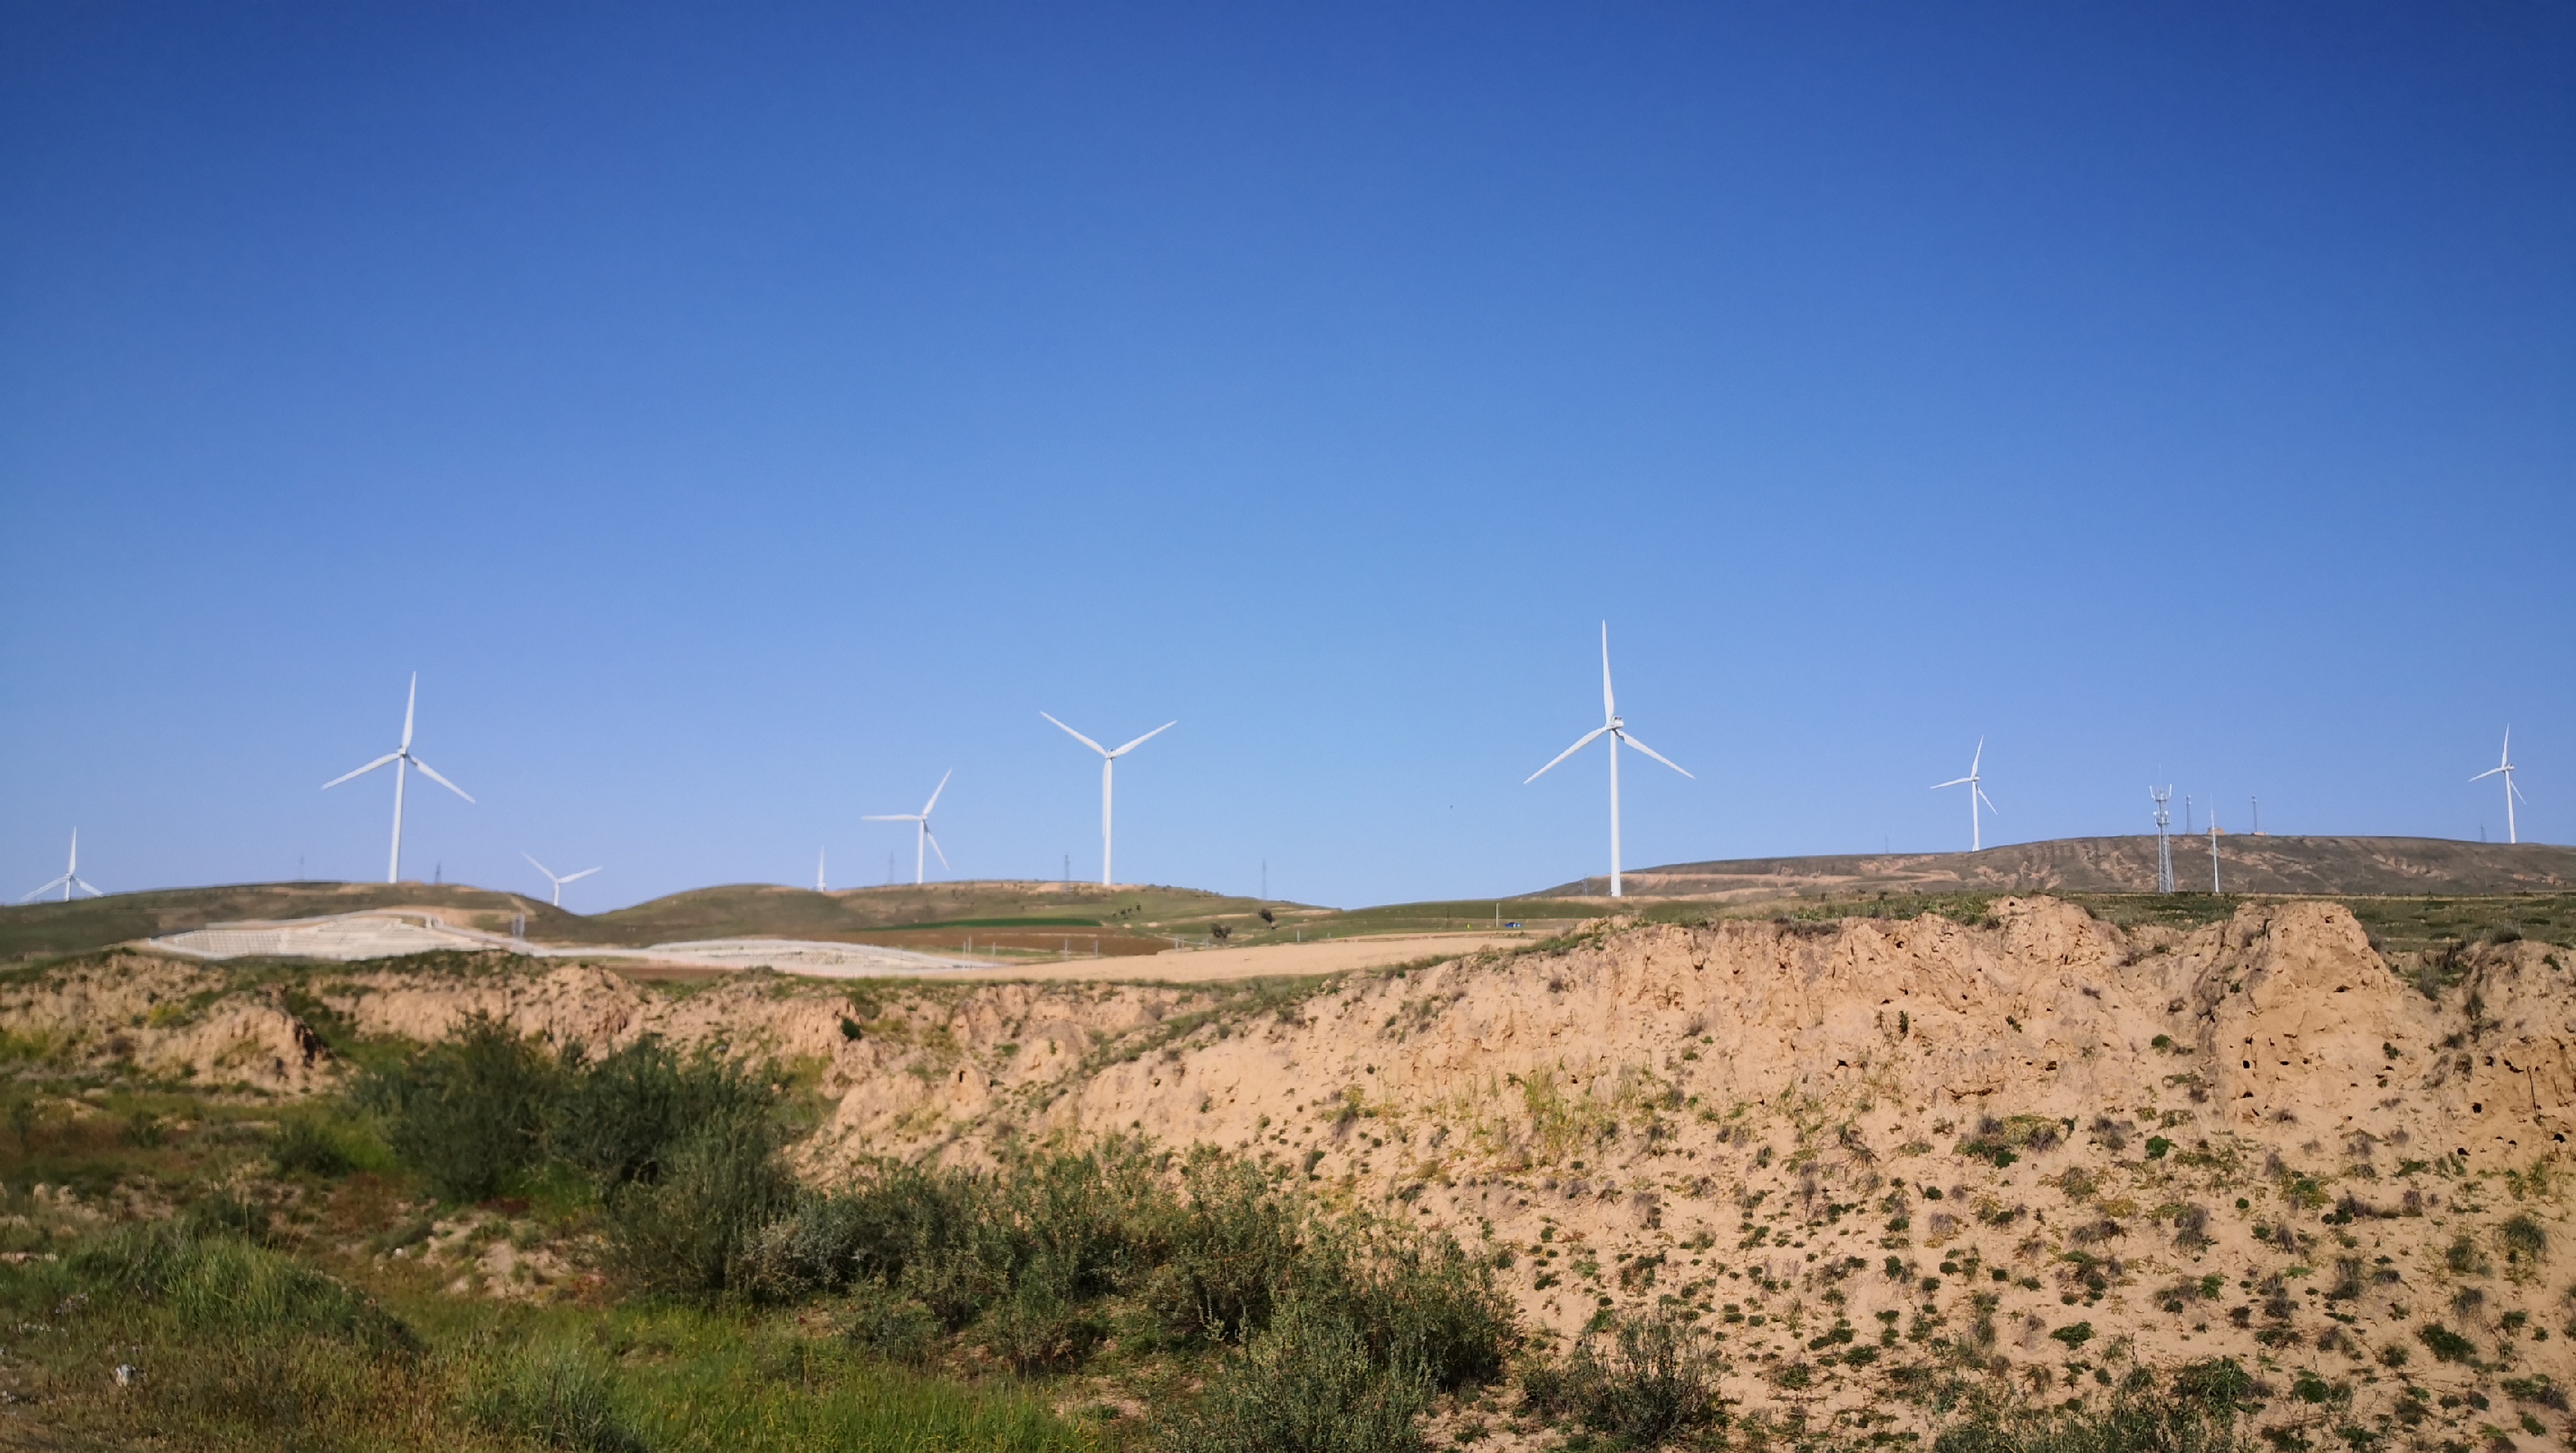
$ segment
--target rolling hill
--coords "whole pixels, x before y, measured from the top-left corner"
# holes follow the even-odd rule
[[[2150,893],[2156,886],[2156,838],[2141,835],[2065,839],[2005,845],[1975,853],[1879,854],[1763,858],[1674,864],[1627,871],[1622,886],[1628,898],[1754,902],[1787,898],[1974,892]],[[2221,835],[2217,841],[2222,892],[2349,896],[2555,893],[2576,885],[2576,848],[2536,844],[2513,846],[2419,838]],[[2177,889],[2204,892],[2210,887],[2209,838],[2177,836],[2172,843]],[[1606,895],[1606,879],[1591,878],[1545,890],[1545,896],[1571,898]]]

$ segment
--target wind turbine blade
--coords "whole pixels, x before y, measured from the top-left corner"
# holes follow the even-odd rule
[[[934,834],[930,833],[925,822],[923,826],[924,837],[933,851],[938,857],[944,869],[949,866],[944,856],[944,852]]]
[[[411,743],[413,736],[417,691],[417,671],[411,675],[401,747],[407,749]]]
[[[2000,810],[1993,803],[1980,786],[1976,790],[1976,795],[1990,812],[2000,815]]]
[[[1113,755],[1096,742],[1041,710],[1041,716],[1096,752],[1106,756]]]
[[[559,878],[555,875],[541,863],[523,850],[522,854],[523,858],[531,863],[543,875],[547,877],[550,881],[558,884],[566,880]]]
[[[1605,722],[1617,717],[1607,642],[1607,628],[1605,620],[1601,627],[1601,636]]]
[[[890,814],[888,815],[863,815],[862,821],[920,821],[922,814]]]
[[[2512,781],[2509,777],[2507,783],[2509,790],[2515,798],[2527,804],[2529,800]]]
[[[427,764],[416,757],[410,759],[413,766],[428,777],[470,803],[475,802],[471,796],[436,772]]]
[[[1526,786],[1610,730],[1606,724],[1588,733],[1524,781]]]
[[[1107,754],[1112,757],[1121,756],[1129,752],[1146,741],[1177,724],[1176,720],[1167,723],[1127,743]]]
[[[1933,784],[1929,790],[1939,790],[1949,786],[1966,784],[1975,780],[1967,777],[1957,778],[1938,784]]]
[[[67,876],[59,876],[25,895],[18,901],[22,903],[30,901],[37,897],[65,884]]]
[[[597,873],[603,869],[597,867],[581,870],[556,880],[560,883],[569,883]]]
[[[385,755],[359,768],[347,773],[324,784],[320,790],[327,790],[393,762],[400,758],[400,752]]]
[[[2477,774],[2468,780],[2472,783],[2505,772],[2505,768],[2500,766]]]
[[[926,818],[933,809],[947,782],[953,774],[953,767],[943,777],[920,814]]]
[[[1694,776],[1640,741],[1632,734],[1623,729],[1615,733],[1625,744],[1686,777],[1696,780]]]
[[[1981,735],[1972,761],[1971,777],[1976,776],[1981,766],[1983,739]]]
[[[75,877],[71,879],[73,885],[87,892],[93,896],[106,896],[103,892],[84,880]]]

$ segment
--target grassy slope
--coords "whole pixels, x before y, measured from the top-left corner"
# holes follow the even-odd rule
[[[2156,839],[2140,835],[2070,839],[2003,845],[1976,853],[1846,855],[1752,859],[1667,865],[1631,871],[1624,886],[1629,896],[1743,899],[1863,895],[1870,892],[2029,891],[2124,893],[2152,890],[2155,877]],[[2376,895],[2437,893],[2474,894],[2563,891],[2576,885],[2576,848],[2538,844],[2512,846],[2420,838],[2221,836],[2221,884],[2227,892]],[[2177,884],[2186,890],[2208,885],[2208,839],[2176,837],[2173,846]],[[1565,897],[1607,891],[1597,877],[1546,890]]]
[[[1164,933],[1199,936],[1214,922],[1258,926],[1257,912],[1267,905],[1282,923],[1319,911],[1288,903],[1268,904],[1187,889],[998,881],[817,892],[774,885],[730,885],[676,894],[605,914],[583,916],[552,907],[539,898],[461,886],[295,883],[166,890],[0,908],[0,962],[78,952],[222,922],[294,918],[393,907],[434,907],[462,926],[506,933],[514,916],[526,916],[529,937],[544,943],[636,946],[690,939],[772,937],[906,944],[923,935],[903,930],[951,924],[972,928],[1105,929],[1150,950]]]

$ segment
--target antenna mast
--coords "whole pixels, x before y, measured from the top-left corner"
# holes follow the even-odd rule
[[[2176,892],[2169,833],[2170,817],[2168,806],[2173,788],[2169,785],[2160,789],[2151,787],[2148,792],[2156,806],[2155,819],[2158,829],[2157,892],[2164,894]]]

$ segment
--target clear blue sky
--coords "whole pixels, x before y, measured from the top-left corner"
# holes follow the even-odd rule
[[[108,888],[382,873],[390,781],[317,786],[394,745],[407,672],[421,672],[420,755],[481,799],[415,791],[406,867],[495,886],[538,886],[517,854],[606,871],[569,895],[593,910],[716,881],[808,881],[824,844],[840,885],[881,881],[906,832],[859,815],[912,809],[954,767],[939,823],[959,876],[1097,874],[1097,765],[1037,712],[1116,741],[1180,718],[1120,770],[1120,878],[1250,891],[1342,904],[1530,889],[1607,867],[1600,748],[1526,788],[1521,779],[1598,720],[1596,631],[1607,618],[1628,719],[1697,782],[1627,759],[1627,862],[1965,845],[1957,776],[1981,734],[2003,840],[2143,830],[2151,777],[2278,831],[2503,836],[2495,784],[2468,785],[2512,722],[2533,837],[2567,841],[2576,812],[2576,11],[2563,5],[986,7],[38,3],[0,13],[0,889],[33,887],[82,828],[84,876]]]

